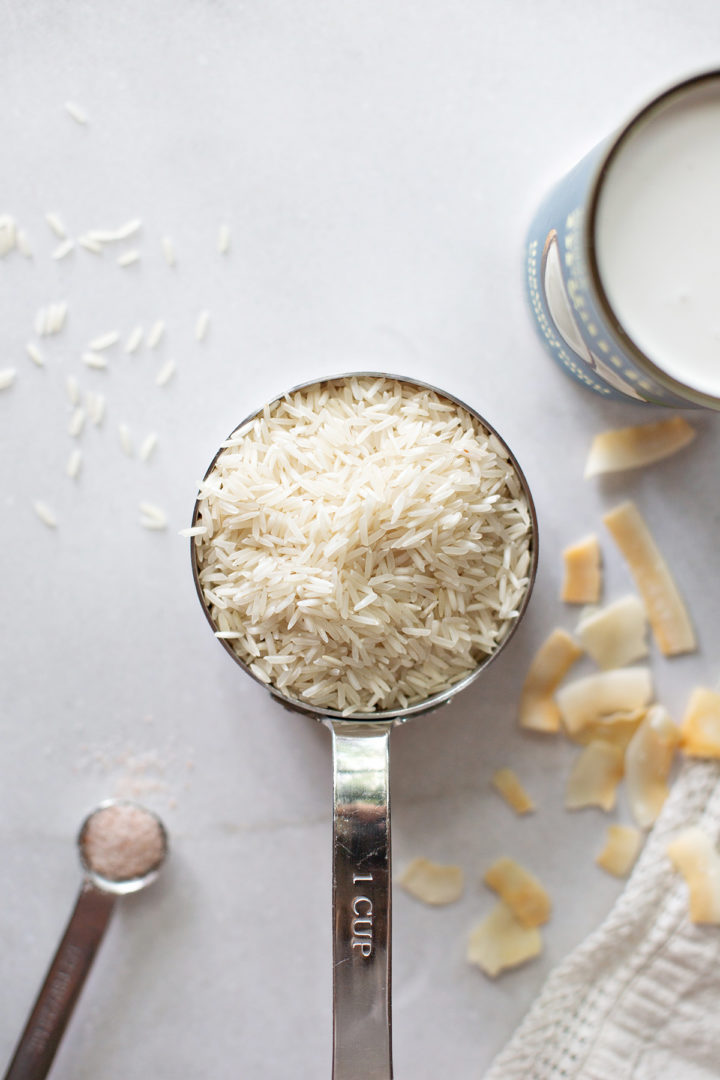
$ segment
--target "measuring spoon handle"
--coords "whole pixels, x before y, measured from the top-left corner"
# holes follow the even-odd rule
[[[3,1080],[41,1080],[47,1075],[109,920],[116,898],[86,881],[81,889],[68,924]]]
[[[392,724],[327,720],[333,737],[334,781],[333,886],[333,1021],[334,1027],[333,1080],[392,1080],[391,1015],[391,907],[389,785],[389,740]]]

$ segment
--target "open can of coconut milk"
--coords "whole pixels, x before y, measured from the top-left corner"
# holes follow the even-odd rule
[[[529,230],[526,255],[527,290],[537,329],[554,359],[574,378],[605,398],[630,399],[664,406],[720,408],[720,71],[712,71],[684,80],[652,100],[613,136],[590,152],[554,189],[540,207]]]

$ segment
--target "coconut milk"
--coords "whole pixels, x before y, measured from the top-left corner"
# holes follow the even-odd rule
[[[720,78],[680,89],[676,95],[665,99],[627,132],[612,156],[599,186],[594,233],[596,259],[601,288],[618,322],[637,348],[665,373],[687,386],[720,398]]]

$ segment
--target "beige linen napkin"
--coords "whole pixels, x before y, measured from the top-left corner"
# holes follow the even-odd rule
[[[628,884],[605,922],[551,973],[539,997],[506,1048],[496,1058],[484,1080],[718,1080],[720,1076],[720,927],[692,925],[687,918],[687,889],[681,878],[673,872],[664,851],[669,838],[686,825],[699,824],[717,844],[720,837],[720,763],[688,762],[679,776]]]

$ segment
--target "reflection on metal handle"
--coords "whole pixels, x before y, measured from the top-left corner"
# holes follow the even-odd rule
[[[109,920],[116,898],[86,881],[80,893],[64,935],[53,960],[6,1074],[4,1080],[41,1080],[46,1077]]]
[[[389,737],[392,724],[327,720],[333,735],[334,787],[333,897],[334,1025],[333,1080],[392,1080],[391,1020],[391,893],[390,886]]]

